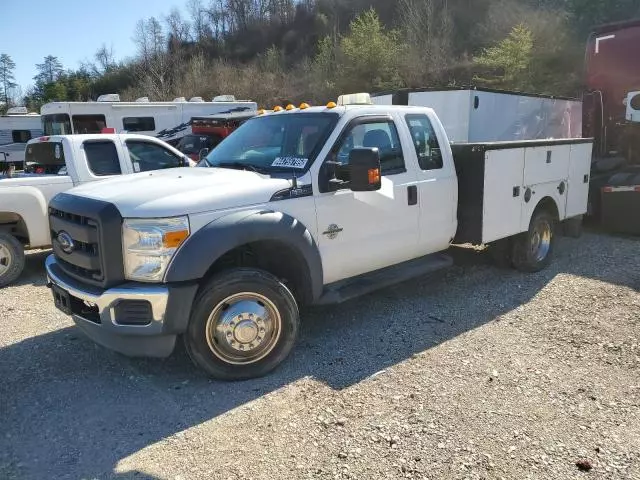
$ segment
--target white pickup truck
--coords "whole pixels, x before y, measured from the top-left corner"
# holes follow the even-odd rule
[[[127,355],[163,357],[172,353],[178,335],[182,335],[192,360],[215,378],[244,379],[267,374],[286,358],[299,335],[299,306],[337,303],[452,264],[445,252],[452,244],[494,245],[515,268],[534,273],[550,263],[561,224],[578,222],[586,210],[592,140],[582,139],[451,145],[435,111],[426,107],[355,105],[359,97],[346,96],[328,106],[291,108],[254,117],[226,139],[200,163],[203,168],[173,170],[151,175],[135,175],[79,187],[57,196],[51,202],[50,219],[55,251],[45,262],[55,305],[68,314],[97,343]]]
[[[118,175],[175,167],[189,166],[193,164],[184,154],[160,140],[146,136],[127,134],[95,134],[91,135],[71,135],[42,137],[29,141],[26,146],[26,162],[34,173],[16,173],[10,177],[0,175],[0,287],[7,285],[19,277],[24,267],[24,250],[51,247],[51,241],[48,217],[48,202],[55,195],[76,186]]]

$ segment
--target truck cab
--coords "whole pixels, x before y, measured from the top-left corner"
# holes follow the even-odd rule
[[[381,287],[451,265],[451,259],[442,253],[454,243],[500,243],[512,265],[524,271],[538,271],[548,265],[552,256],[557,224],[585,213],[591,141],[583,139],[456,146],[457,159],[439,117],[428,107],[372,105],[368,95],[345,96],[322,107],[290,106],[250,119],[204,158],[199,168],[170,170],[145,176],[125,177],[79,187],[56,196],[49,205],[54,252],[45,263],[56,306],[69,315],[96,342],[126,355],[164,357],[173,351],[177,337],[182,336],[193,362],[218,379],[250,378],[266,374],[287,358],[299,329],[299,309],[306,305],[339,303]],[[77,250],[76,243],[90,247]]]

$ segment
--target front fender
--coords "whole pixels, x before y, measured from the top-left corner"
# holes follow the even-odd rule
[[[260,241],[280,241],[297,250],[306,262],[310,278],[312,295],[314,300],[321,296],[323,285],[323,273],[321,257],[316,243],[305,225],[289,215],[280,212],[268,210],[253,210],[233,213],[215,220],[193,234],[180,248],[172,260],[165,276],[165,282],[186,282],[202,279],[214,263],[226,253],[240,246]]]
[[[6,213],[18,215],[21,217],[26,226],[28,234],[28,242],[31,247],[39,247],[48,246],[51,244],[47,214],[47,202],[42,192],[35,187],[27,186],[17,186],[4,189],[0,189],[0,213]]]

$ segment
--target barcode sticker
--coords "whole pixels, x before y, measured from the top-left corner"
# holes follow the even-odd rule
[[[271,166],[276,167],[287,167],[297,169],[304,169],[308,163],[308,159],[299,157],[277,157],[274,161]]]

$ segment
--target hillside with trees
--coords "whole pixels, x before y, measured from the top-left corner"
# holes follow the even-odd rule
[[[341,92],[376,91],[407,87],[475,85],[541,93],[578,96],[581,88],[585,43],[594,25],[640,16],[640,2],[634,0],[432,0],[189,0],[183,9],[174,8],[163,17],[140,19],[131,37],[137,48],[137,56],[120,62],[105,43],[96,53],[94,60],[75,70],[64,68],[55,56],[47,55],[39,65],[33,86],[22,94],[12,74],[14,65],[9,52],[0,52],[0,102],[23,103],[36,110],[42,103],[57,100],[87,101],[105,93],[120,93],[124,100],[146,95],[153,100],[167,100],[178,96],[211,98],[219,94],[234,94],[237,98],[252,99],[267,107],[289,101],[325,102]]]

